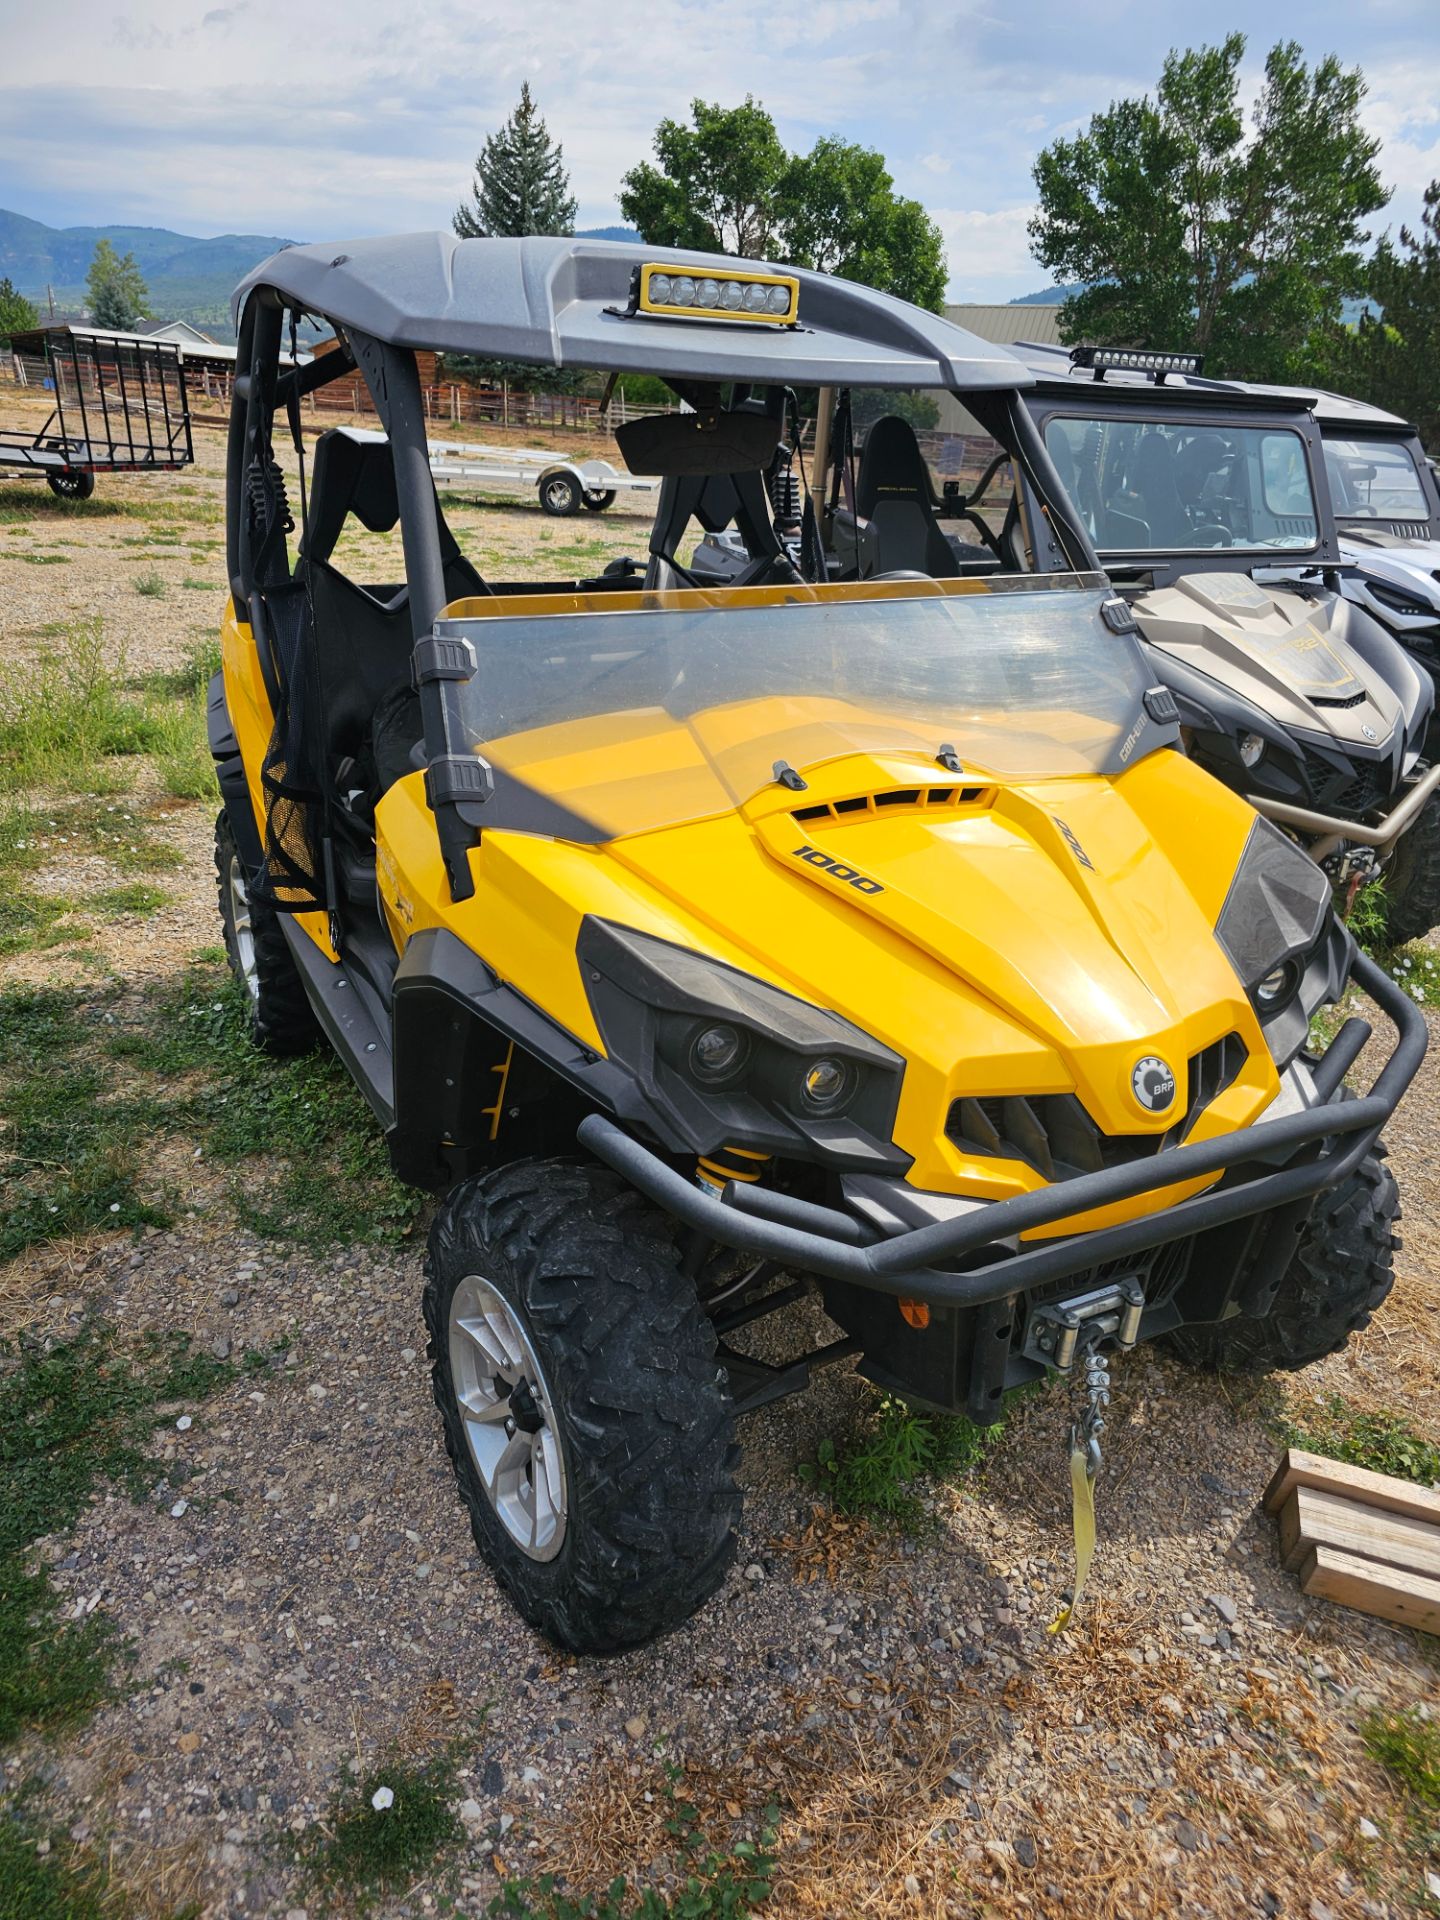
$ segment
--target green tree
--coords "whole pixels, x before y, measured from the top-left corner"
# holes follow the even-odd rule
[[[132,253],[117,256],[110,240],[102,238],[97,244],[87,276],[91,316],[97,326],[124,331],[132,331],[139,319],[150,314],[148,290]]]
[[[562,146],[551,141],[545,121],[540,118],[526,80],[517,107],[498,133],[487,135],[475,163],[470,199],[458,208],[453,220],[454,231],[462,237],[567,235],[573,232],[577,203],[570,193]]]
[[[619,204],[622,216],[651,244],[765,259],[772,257],[778,234],[778,193],[789,161],[769,113],[749,95],[741,106],[726,108],[697,99],[691,102],[692,125],[665,118],[657,127],[653,144],[658,167],[642,161],[624,176]]]
[[[947,276],[941,231],[919,202],[897,195],[882,154],[835,137],[821,137],[808,155],[792,157],[778,188],[778,206],[786,259],[892,293],[938,313],[943,307]]]
[[[765,259],[778,258],[842,275],[938,310],[943,302],[946,274],[941,233],[918,202],[897,196],[882,154],[832,136],[820,139],[807,155],[788,155],[767,110],[748,95],[742,105],[728,108],[694,99],[689,124],[665,119],[654,136],[655,164],[642,162],[625,174],[620,199],[621,213],[649,243]]]
[[[1363,316],[1355,332],[1346,368],[1351,376],[1344,388],[1413,421],[1430,451],[1440,448],[1440,178],[1426,188],[1420,232],[1402,226],[1397,245],[1384,235],[1377,248],[1369,272],[1370,293],[1383,311],[1381,320]]]
[[[1043,149],[1034,166],[1040,208],[1029,229],[1035,256],[1061,280],[1084,282],[1085,290],[1065,301],[1061,324],[1068,339],[1174,348],[1191,344],[1208,354],[1212,371],[1258,379],[1306,378],[1316,337],[1338,325],[1342,299],[1365,290],[1364,220],[1389,198],[1373,163],[1380,145],[1359,123],[1364,77],[1328,56],[1309,69],[1296,42],[1279,43],[1270,51],[1248,134],[1239,96],[1239,70],[1247,43],[1237,32],[1222,44],[1168,55],[1154,98],[1120,100],[1092,119],[1087,131]]]
[[[35,305],[17,291],[8,277],[0,279],[0,350],[9,350],[11,335],[39,326],[40,315]]]

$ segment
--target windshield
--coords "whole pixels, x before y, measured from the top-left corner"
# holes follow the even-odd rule
[[[1337,518],[1377,518],[1427,521],[1429,509],[1420,478],[1408,448],[1401,442],[1389,439],[1335,440],[1324,440],[1324,455]]]
[[[465,638],[475,652],[475,672],[459,686],[461,715],[472,750],[615,836],[731,809],[776,783],[777,761],[799,773],[856,754],[909,757],[896,776],[936,777],[939,748],[953,745],[968,776],[1028,779],[1082,774],[1125,765],[1146,726],[1142,697],[1149,682],[1138,643],[1107,628],[1099,610],[1109,591],[1100,575],[595,595],[518,596],[460,602],[448,609],[441,633]]]
[[[1100,552],[1174,552],[1226,549],[1312,549],[1318,541],[1317,512],[1302,438],[1290,429],[1142,419],[1051,418],[1044,429],[1047,447]]]

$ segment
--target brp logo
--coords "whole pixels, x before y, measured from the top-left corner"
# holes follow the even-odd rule
[[[1131,1083],[1134,1097],[1141,1108],[1150,1113],[1161,1113],[1172,1104],[1176,1093],[1176,1081],[1173,1069],[1159,1056],[1147,1056],[1138,1062],[1132,1072]]]
[[[1367,724],[1362,723],[1361,730],[1363,737],[1371,741],[1377,740],[1378,736],[1376,729]]]

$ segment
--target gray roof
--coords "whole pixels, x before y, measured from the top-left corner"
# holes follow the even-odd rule
[[[1060,303],[1016,302],[1007,304],[964,303],[946,305],[944,316],[953,323],[987,341],[1008,345],[1020,339],[1047,344],[1060,344],[1059,317],[1062,309]]]
[[[1340,428],[1355,431],[1414,432],[1413,426],[1401,417],[1368,403],[1326,391],[1310,390],[1307,394],[1298,389],[1245,383],[1249,392],[1296,398],[1311,409],[1322,428]]]
[[[400,347],[425,348],[542,364],[774,384],[983,389],[1029,387],[1030,376],[1004,349],[898,299],[817,272],[644,245],[564,238],[466,239],[442,231],[284,249],[252,270],[233,295],[236,321],[252,288],[271,286],[313,314]],[[652,261],[705,274],[792,271],[801,282],[796,328],[625,315],[634,267]]]

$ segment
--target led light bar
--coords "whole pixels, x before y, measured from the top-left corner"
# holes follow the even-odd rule
[[[1166,373],[1201,374],[1203,366],[1203,353],[1157,352],[1145,350],[1091,346],[1078,346],[1071,349],[1070,361],[1073,368],[1093,370],[1099,378],[1107,370],[1123,370],[1155,373],[1162,378]]]
[[[794,325],[798,314],[799,282],[794,276],[763,274],[723,275],[646,263],[640,268],[635,310],[657,316],[753,322],[775,325]]]

